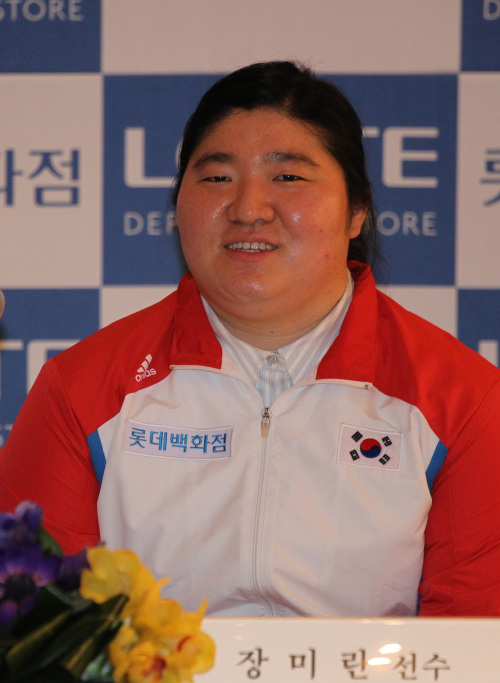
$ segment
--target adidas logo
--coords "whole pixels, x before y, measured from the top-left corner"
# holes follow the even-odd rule
[[[149,353],[145,358],[145,359],[140,366],[136,371],[137,373],[135,377],[136,381],[139,382],[143,380],[144,378],[149,377],[156,374],[156,370],[154,368],[150,368],[150,364],[152,360],[152,357]]]

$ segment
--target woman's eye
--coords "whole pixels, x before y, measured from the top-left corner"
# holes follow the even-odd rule
[[[220,182],[229,181],[229,177],[222,175],[218,175],[216,176],[211,176],[204,178],[205,183],[206,182],[213,182],[215,183]]]
[[[304,179],[300,176],[292,174],[282,174],[278,176],[277,175],[276,180],[278,180],[288,182],[302,180]]]

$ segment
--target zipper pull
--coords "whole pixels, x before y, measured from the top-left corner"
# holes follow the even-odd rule
[[[261,435],[263,438],[267,438],[270,428],[271,415],[269,407],[265,407],[262,412],[261,429]]]

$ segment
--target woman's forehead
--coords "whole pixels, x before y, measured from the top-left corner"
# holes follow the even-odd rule
[[[273,141],[294,145],[305,145],[318,148],[330,155],[323,142],[321,135],[315,127],[278,109],[269,107],[261,107],[250,110],[242,109],[235,109],[207,129],[193,152],[193,155],[213,146],[217,147],[221,144],[243,144],[249,139],[272,145]]]

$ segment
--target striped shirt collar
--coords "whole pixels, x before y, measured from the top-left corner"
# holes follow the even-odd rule
[[[341,298],[334,308],[318,323],[314,329],[295,341],[272,352],[256,348],[240,340],[230,333],[207,302],[201,297],[210,323],[222,347],[226,361],[222,363],[228,367],[227,361],[248,380],[254,386],[258,386],[259,380],[265,384],[270,381],[282,386],[280,390],[271,391],[272,396],[278,395],[281,391],[305,378],[319,363],[337,336],[352,298],[353,282],[349,270],[346,287]]]

